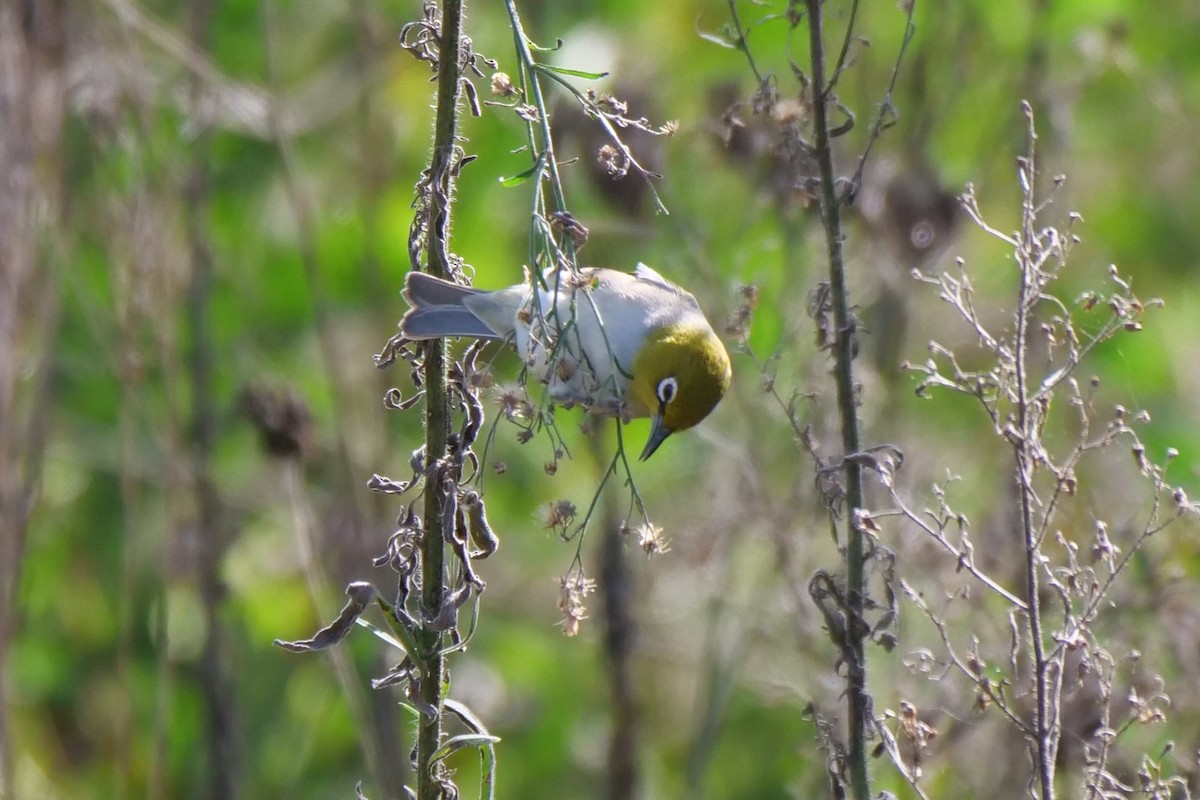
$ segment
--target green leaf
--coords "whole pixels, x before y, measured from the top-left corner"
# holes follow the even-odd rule
[[[526,40],[529,47],[532,51],[541,52],[553,52],[559,50],[563,45],[563,40],[559,37],[553,47],[543,47],[528,39]]]
[[[377,637],[392,646],[411,655],[412,651],[399,639],[394,637],[390,634],[374,625],[368,621],[360,618],[356,621],[358,625],[366,628]]]
[[[539,63],[534,65],[535,70],[549,72],[591,80],[597,80],[608,76],[611,73],[605,72],[591,72],[566,68],[544,63]]]
[[[502,186],[509,187],[521,185],[534,176],[540,174],[544,167],[545,163],[545,155],[543,152],[530,168],[516,175],[498,180]]]
[[[535,164],[534,166],[519,174],[505,178],[500,178],[499,181],[502,186],[511,187],[521,185],[536,173],[540,171],[540,164]]]
[[[716,34],[707,33],[702,31],[697,31],[698,36],[702,39],[724,48],[737,50],[741,48],[736,43],[732,42],[725,38]]]

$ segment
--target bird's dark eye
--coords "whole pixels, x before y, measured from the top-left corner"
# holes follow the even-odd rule
[[[677,380],[673,377],[668,377],[661,380],[657,385],[656,392],[659,401],[665,405],[670,403],[674,398],[677,392]]]

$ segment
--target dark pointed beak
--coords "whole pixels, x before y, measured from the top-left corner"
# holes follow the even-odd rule
[[[649,438],[639,458],[640,461],[645,461],[652,455],[671,433],[671,431],[664,423],[661,414],[656,414],[652,419],[652,426]]]

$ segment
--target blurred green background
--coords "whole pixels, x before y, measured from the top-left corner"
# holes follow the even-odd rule
[[[414,183],[427,163],[432,124],[430,71],[398,47],[400,27],[421,13],[416,2],[248,0],[7,0],[0,15],[2,178],[0,205],[0,589],[2,793],[21,798],[351,797],[358,780],[369,798],[399,797],[410,745],[396,694],[368,688],[399,656],[362,630],[332,655],[290,655],[270,642],[306,637],[334,615],[348,580],[394,581],[370,560],[382,552],[403,504],[365,489],[373,472],[407,479],[422,415],[384,410],[385,390],[414,391],[404,366],[378,371],[372,361],[399,320]],[[471,647],[451,660],[453,690],[499,737],[500,797],[623,797],[614,775],[630,776],[644,797],[811,797],[825,794],[825,758],[805,706],[836,716],[842,706],[835,650],[804,587],[815,569],[839,564],[807,457],[780,405],[763,391],[765,374],[785,401],[795,393],[827,456],[837,451],[830,380],[805,303],[822,270],[823,245],[804,191],[776,154],[778,123],[750,112],[755,83],[743,54],[710,41],[731,19],[724,1],[518,3],[528,30],[561,66],[612,73],[597,86],[631,102],[631,115],[679,123],[675,137],[630,142],[665,178],[656,185],[671,215],[657,215],[636,182],[615,187],[592,167],[596,134],[560,92],[553,97],[569,207],[592,232],[582,262],[630,269],[641,260],[692,290],[718,324],[736,310],[740,285],[759,286],[749,354],[735,353],[734,391],[698,431],[674,437],[634,475],[672,550],[649,560],[630,541],[617,544],[629,581],[631,657],[614,685],[598,594],[579,638],[567,639],[558,625],[558,583],[577,551],[544,527],[545,505],[563,497],[585,508],[613,445],[611,425],[591,439],[577,432],[580,411],[559,414],[574,457],[549,476],[546,439],[521,446],[502,423],[489,456],[508,468],[486,478],[486,500],[502,549],[477,567],[488,584]],[[1103,377],[1094,401],[1148,411],[1151,456],[1178,448],[1172,479],[1194,489],[1200,460],[1200,234],[1200,6],[1191,1],[1043,0],[1015,3],[917,3],[916,31],[891,97],[899,120],[875,145],[846,242],[854,301],[867,330],[859,362],[866,439],[905,449],[904,485],[920,507],[951,473],[954,504],[974,521],[980,561],[1011,586],[1019,570],[1005,513],[1009,467],[978,410],[960,398],[917,399],[900,362],[925,360],[930,338],[974,357],[972,334],[910,269],[936,274],[963,256],[987,318],[1003,329],[1015,282],[1010,252],[954,211],[953,198],[971,181],[992,225],[1007,232],[1018,224],[1015,160],[1023,145],[1022,98],[1038,113],[1041,178],[1067,174],[1046,222],[1081,213],[1071,267],[1056,288],[1067,302],[1106,283],[1115,262],[1142,298],[1165,297],[1142,331],[1102,347],[1084,373]],[[1160,676],[1173,701],[1167,723],[1132,732],[1133,751],[1157,755],[1168,739],[1196,791],[1200,704],[1200,553],[1194,527],[1176,526],[1153,539],[1116,589],[1119,609],[1098,624],[1131,687]],[[933,796],[1016,797],[1025,755],[1013,735],[974,710],[970,688],[912,668],[914,652],[937,643],[918,615],[904,611],[899,648],[870,653],[877,713],[913,701],[944,734],[922,765]],[[529,167],[522,122],[509,108],[485,106],[481,118],[463,117],[463,149],[476,156],[459,181],[451,243],[487,289],[519,282],[527,259],[531,186],[499,183]],[[858,123],[839,143],[839,170],[852,174],[891,76],[906,17],[896,2],[859,8],[860,35],[839,93]],[[1102,516],[1119,532],[1144,521],[1148,505],[1124,450],[1086,469],[1074,517],[1082,530]],[[800,97],[787,60],[806,61],[805,36],[790,40],[772,5],[739,4],[754,59],[787,99]],[[898,525],[885,531],[902,575],[941,598],[966,581],[938,552]],[[502,3],[467,3],[473,49],[515,74],[512,35]],[[619,485],[580,546],[591,577],[629,498]],[[1002,656],[1008,620],[982,603],[957,616]],[[468,797],[479,759],[463,752],[455,763]],[[850,4],[827,3],[828,28],[840,36]],[[881,758],[877,786],[911,796]],[[609,762],[613,732],[628,748],[625,763]],[[501,352],[496,368],[511,379],[516,365]],[[641,447],[644,421],[626,431]]]

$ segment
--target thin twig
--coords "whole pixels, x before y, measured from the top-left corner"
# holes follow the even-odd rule
[[[748,32],[741,23],[740,16],[737,9],[737,0],[728,0],[728,5],[737,37],[736,46],[746,56],[748,64],[758,84],[762,84],[763,78],[755,62],[748,43]]]
[[[895,118],[896,112],[892,102],[892,98],[906,51],[916,32],[913,17],[917,0],[909,0],[908,5],[904,33],[891,74],[889,85],[880,103],[879,110],[863,150],[859,158],[857,167],[850,183],[851,190],[856,192],[861,185],[863,174],[871,152],[875,143]],[[839,61],[838,73],[842,70],[850,40],[850,30],[848,27],[844,48]],[[853,5],[853,11],[857,10],[857,0]]]
[[[1022,228],[1016,254],[1020,275],[1016,330],[1014,334],[1014,365],[1016,388],[1016,425],[1019,433],[1014,446],[1024,547],[1027,617],[1029,623],[1030,655],[1036,702],[1032,727],[1037,755],[1036,764],[1041,800],[1053,800],[1056,744],[1054,720],[1057,695],[1050,688],[1054,672],[1062,673],[1047,657],[1040,594],[1041,553],[1034,516],[1036,455],[1035,449],[1040,435],[1035,428],[1037,411],[1034,407],[1027,363],[1031,317],[1040,292],[1034,263],[1035,215],[1033,196],[1036,135],[1033,128],[1032,110],[1025,104],[1028,123],[1027,151],[1021,168],[1026,177],[1022,203]]]

